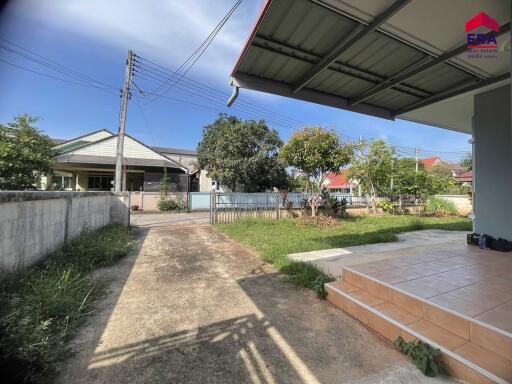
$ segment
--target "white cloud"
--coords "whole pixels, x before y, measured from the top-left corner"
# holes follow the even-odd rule
[[[145,56],[171,68],[177,68],[199,46],[234,3],[234,0],[222,0],[212,1],[204,0],[186,1],[172,0],[106,0],[16,0],[13,4],[13,12],[20,13],[47,26],[82,35],[99,41],[121,51],[130,48],[140,55]],[[251,0],[242,3],[192,70],[192,74],[214,81],[218,84],[227,84],[231,70],[251,29],[262,1]]]

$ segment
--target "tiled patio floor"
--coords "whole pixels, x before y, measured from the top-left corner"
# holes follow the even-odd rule
[[[379,261],[356,265],[352,265],[351,269],[368,275],[378,280],[466,316],[471,317],[512,334],[512,253],[503,253],[490,250],[482,250],[477,247],[467,245],[461,242],[453,243],[444,243],[442,247],[436,246],[421,246],[408,250],[408,256],[401,256]]]

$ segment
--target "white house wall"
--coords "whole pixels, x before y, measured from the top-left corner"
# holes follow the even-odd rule
[[[115,157],[117,148],[117,136],[110,139],[101,141],[72,151],[70,153],[78,155],[99,156],[106,156]],[[125,136],[123,151],[123,156],[127,158],[149,159],[156,160],[169,160],[155,152],[134,140],[129,137]]]

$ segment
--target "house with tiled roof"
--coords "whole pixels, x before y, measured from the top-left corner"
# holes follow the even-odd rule
[[[456,181],[461,184],[464,186],[471,186],[473,181],[473,171],[471,170],[469,171],[463,172],[455,176]]]
[[[428,157],[430,158],[426,158],[420,159],[420,160],[424,166],[425,169],[427,170],[431,169],[434,165],[438,165],[443,163],[443,161],[438,157]]]
[[[206,172],[196,169],[197,154],[196,150],[161,147],[152,147],[147,145],[126,133],[124,141],[122,184],[122,191],[137,191],[154,192],[158,191],[160,181],[164,175],[164,168],[170,180],[172,190],[176,192],[211,191],[212,187],[212,180],[206,177]],[[58,154],[53,165],[52,177],[51,181],[53,189],[76,191],[107,191],[113,189],[118,135],[103,128],[69,140],[53,139]],[[46,187],[47,181],[45,176],[41,183]]]
[[[324,183],[324,187],[330,192],[353,193],[358,189],[358,184],[356,180],[349,179],[348,170],[342,170],[340,174],[332,173],[328,174]]]

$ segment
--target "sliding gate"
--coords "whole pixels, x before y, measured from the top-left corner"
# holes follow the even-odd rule
[[[210,221],[212,224],[217,223],[230,223],[238,219],[245,218],[258,218],[279,219],[281,205],[282,205],[280,194],[276,192],[270,192],[268,193],[212,193],[210,199]]]

